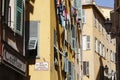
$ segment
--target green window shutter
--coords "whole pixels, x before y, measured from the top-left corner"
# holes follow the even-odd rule
[[[16,17],[15,21],[16,20],[15,28],[15,32],[19,34],[20,35],[22,35],[22,31],[23,23],[23,0],[16,0],[16,14],[15,19]]]

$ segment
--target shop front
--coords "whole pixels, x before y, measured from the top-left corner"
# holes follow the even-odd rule
[[[3,50],[3,54],[1,59],[0,70],[0,80],[28,80],[27,69],[27,63],[23,56],[22,56],[8,45],[4,45]]]

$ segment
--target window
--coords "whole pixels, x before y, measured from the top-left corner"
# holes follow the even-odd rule
[[[82,40],[83,38],[83,50],[89,50],[90,48],[90,36],[83,36]]]
[[[89,76],[89,62],[88,61],[84,61],[83,64],[83,75]]]
[[[100,42],[100,54],[102,57],[102,44]]]
[[[98,47],[97,45],[98,49],[98,53],[100,53],[100,42],[98,40]]]
[[[68,80],[72,80],[74,75],[73,73],[74,71],[74,67],[73,63],[69,61],[68,64],[68,73],[69,71],[68,76]]]
[[[38,21],[30,21],[26,22],[26,27],[29,29],[26,29],[26,36],[27,36],[29,40],[28,41],[28,47],[29,53],[27,53],[31,56],[35,56],[39,57],[38,54],[38,47],[39,49],[38,45],[39,47],[38,42],[38,36],[39,38],[38,34],[39,30],[38,32],[39,28],[39,26],[40,22]],[[28,30],[28,31],[27,32],[27,30]],[[28,36],[28,34],[29,34],[29,35]],[[26,39],[27,39],[27,38],[26,37]]]
[[[104,35],[104,21],[102,24],[102,35]]]
[[[98,29],[100,32],[100,18],[98,18]]]
[[[71,42],[71,47],[74,51],[75,50],[76,42],[75,33],[76,35],[75,30],[75,26],[73,26],[72,29],[72,33],[71,37],[72,35]]]
[[[105,59],[106,53],[105,52],[105,48],[103,44],[102,47],[102,55]]]
[[[97,46],[98,44],[97,38],[95,38],[95,42],[94,47],[95,45],[95,51],[98,52]]]
[[[16,22],[15,27],[15,32],[19,34],[20,35],[22,35],[22,31],[23,21],[23,13],[24,15],[23,10],[23,0],[16,0],[16,12],[15,19],[16,17],[15,21],[16,20],[15,24]]]
[[[57,38],[57,32],[58,31],[54,30],[54,46],[56,46]]]
[[[97,26],[97,22],[96,15],[94,15],[94,24],[96,28]]]
[[[82,23],[86,23],[86,18],[85,13],[85,9],[83,9],[82,14],[83,18],[82,19]]]

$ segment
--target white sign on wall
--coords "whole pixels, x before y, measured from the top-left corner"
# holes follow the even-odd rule
[[[36,63],[35,64],[35,70],[43,71],[47,71],[48,69],[48,65],[49,67],[48,62],[38,62]]]
[[[26,72],[26,66],[27,68],[26,64],[27,63],[25,63],[17,57],[11,54],[6,50],[4,48],[3,60],[7,62],[20,70],[24,72]]]

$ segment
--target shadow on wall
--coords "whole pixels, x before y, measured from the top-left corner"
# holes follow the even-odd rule
[[[95,80],[110,80],[105,76],[104,72],[104,68],[105,68],[103,64],[102,57],[100,55],[99,59],[100,65],[97,76]]]

